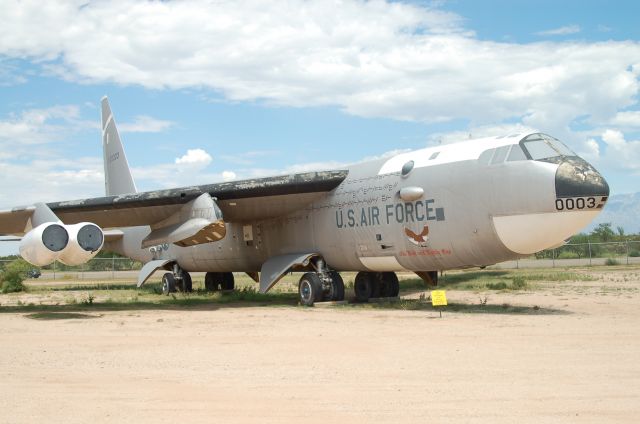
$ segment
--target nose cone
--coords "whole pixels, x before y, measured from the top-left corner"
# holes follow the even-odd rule
[[[578,157],[567,157],[559,166],[556,172],[555,181],[556,196],[559,198],[566,197],[578,197],[605,196],[609,196],[609,187],[606,181],[601,174],[596,171],[594,167],[584,160]]]

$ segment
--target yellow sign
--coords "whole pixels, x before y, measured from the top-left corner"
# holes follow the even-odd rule
[[[432,305],[435,306],[446,306],[447,302],[446,295],[444,290],[433,290],[435,291],[431,291],[431,295]]]

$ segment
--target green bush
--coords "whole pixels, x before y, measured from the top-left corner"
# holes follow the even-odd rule
[[[640,251],[636,250],[634,250],[629,253],[630,258],[631,257],[640,257]]]
[[[496,283],[487,283],[486,286],[488,289],[493,290],[503,290],[507,288],[508,287],[506,282],[498,282]]]
[[[25,287],[22,281],[17,281],[13,280],[9,281],[6,280],[2,282],[0,289],[1,293],[9,293],[20,292],[25,291]]]
[[[515,289],[524,289],[527,285],[526,279],[521,276],[517,276],[512,278],[512,288]]]
[[[557,259],[579,259],[580,257],[577,252],[569,251],[565,250],[565,251],[560,252],[556,258]]]
[[[3,293],[8,293],[25,291],[26,289],[23,283],[27,272],[32,266],[20,258],[9,263],[0,274],[0,290]]]
[[[607,258],[605,262],[605,265],[609,266],[620,265],[620,262],[614,258]]]

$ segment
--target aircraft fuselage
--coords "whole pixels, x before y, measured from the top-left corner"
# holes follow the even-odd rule
[[[350,167],[347,178],[335,189],[302,209],[281,217],[240,223],[227,223],[227,234],[223,240],[191,247],[162,245],[140,250],[140,242],[149,231],[145,226],[127,230],[124,239],[111,247],[126,255],[144,261],[155,259],[174,259],[187,271],[240,272],[259,271],[268,258],[293,253],[318,252],[331,268],[340,271],[414,271],[441,270],[489,265],[522,257],[559,244],[589,223],[601,210],[608,197],[608,185],[588,163],[573,155],[559,155],[535,161],[522,145],[524,137],[516,136],[486,139],[424,149]]]

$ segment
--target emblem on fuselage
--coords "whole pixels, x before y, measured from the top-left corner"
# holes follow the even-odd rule
[[[426,247],[428,242],[429,226],[425,224],[420,234],[415,233],[407,227],[403,227],[408,240],[412,243],[420,247]]]

